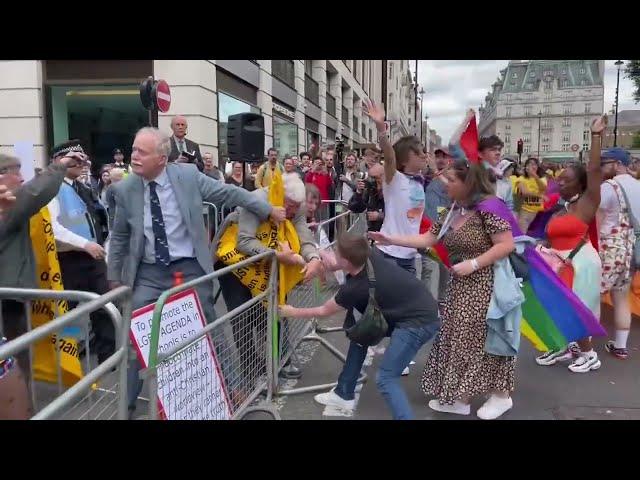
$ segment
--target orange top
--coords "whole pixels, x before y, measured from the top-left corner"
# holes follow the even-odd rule
[[[562,251],[574,249],[587,234],[589,226],[576,216],[571,214],[565,214],[565,215],[553,217],[547,224],[547,237],[553,249]]]

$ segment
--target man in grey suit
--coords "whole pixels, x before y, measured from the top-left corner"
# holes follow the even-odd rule
[[[122,283],[133,288],[132,304],[135,309],[154,303],[162,292],[173,287],[175,274],[181,272],[186,282],[214,271],[202,215],[202,201],[242,206],[265,220],[269,218],[276,222],[284,221],[286,215],[284,208],[274,207],[239,188],[214,180],[200,173],[194,165],[167,162],[171,147],[169,137],[157,129],[146,126],[135,137],[131,159],[132,174],[114,187],[116,210],[110,242],[108,276],[112,289]],[[207,282],[196,288],[208,323],[215,320],[212,282]],[[143,385],[138,376],[137,365],[136,360],[130,367],[128,391],[130,413],[135,409],[135,401]]]

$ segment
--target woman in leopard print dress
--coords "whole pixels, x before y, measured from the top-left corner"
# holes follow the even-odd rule
[[[501,357],[484,352],[487,329],[486,317],[492,294],[493,282],[493,263],[507,256],[515,247],[509,223],[489,213],[454,206],[459,205],[472,206],[494,193],[485,169],[464,159],[456,161],[446,174],[448,194],[455,202],[452,213],[445,212],[428,233],[413,237],[399,237],[376,234],[372,237],[380,242],[398,245],[430,248],[441,238],[448,250],[453,268],[442,311],[442,326],[430,353],[422,378],[422,388],[425,394],[438,397],[428,403],[435,411],[469,415],[471,397],[493,393],[477,413],[481,419],[497,418],[512,407],[510,393],[514,388],[515,357]]]

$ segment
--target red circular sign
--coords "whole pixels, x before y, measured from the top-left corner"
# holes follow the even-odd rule
[[[574,152],[578,151],[579,147],[579,145],[577,144],[573,144],[571,148]]]
[[[171,103],[171,97],[169,85],[163,80],[158,80],[156,87],[156,103],[159,111],[165,113],[169,111]]]

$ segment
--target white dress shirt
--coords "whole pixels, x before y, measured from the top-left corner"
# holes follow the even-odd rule
[[[58,252],[79,251],[84,251],[85,247],[92,241],[86,239],[82,236],[78,235],[64,227],[59,221],[60,207],[57,197],[54,197],[47,206],[51,217],[52,227]],[[65,177],[64,182],[73,187],[73,180]]]
[[[174,193],[173,189],[165,168],[155,180],[156,184],[156,191],[160,204],[168,243],[171,262],[183,258],[195,258],[194,247]],[[143,180],[144,186],[144,224],[145,246],[143,263],[155,264],[155,236],[153,230],[151,217],[149,180]]]

